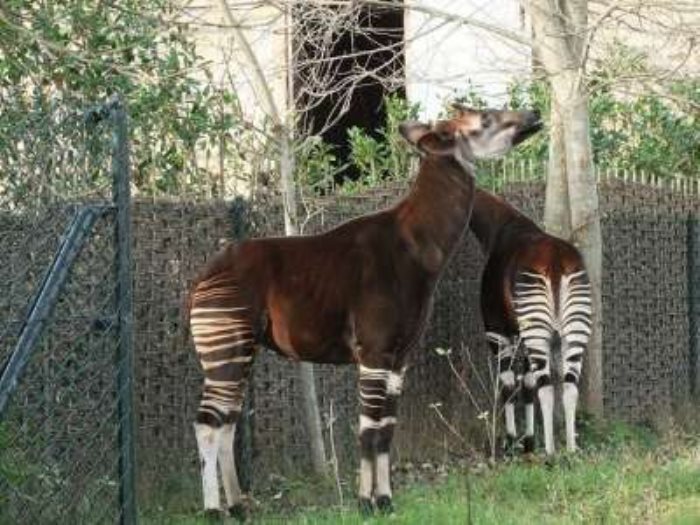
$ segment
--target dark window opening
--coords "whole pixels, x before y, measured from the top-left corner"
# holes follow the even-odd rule
[[[296,33],[301,42],[295,42],[294,90],[297,107],[301,111],[300,127],[308,132],[321,135],[325,142],[333,146],[340,163],[349,165],[344,171],[336,176],[336,183],[359,177],[358,170],[352,165],[347,130],[356,125],[377,138],[377,131],[385,122],[384,96],[391,94],[404,95],[404,24],[402,7],[367,6],[358,1],[342,6],[319,11],[313,6],[296,8],[294,21],[302,29]],[[310,33],[319,38],[305,39]]]

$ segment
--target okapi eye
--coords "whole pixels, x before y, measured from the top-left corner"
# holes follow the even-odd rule
[[[486,128],[491,126],[493,123],[493,116],[487,113],[482,115],[481,121],[482,127]]]

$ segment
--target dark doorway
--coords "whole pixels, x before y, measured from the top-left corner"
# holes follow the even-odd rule
[[[356,126],[376,136],[376,131],[385,121],[384,97],[389,94],[404,95],[404,26],[402,2],[396,1],[397,6],[368,6],[360,1],[341,6],[322,8],[316,7],[323,2],[297,7],[293,22],[302,29],[296,32],[298,41],[294,43],[294,89],[297,106],[301,112],[300,126],[309,132],[321,135],[325,142],[334,146],[336,155],[342,164],[348,164],[348,168],[336,176],[336,183],[359,177],[357,170],[350,164],[350,150],[347,133],[348,128]],[[305,38],[311,34],[319,38]]]

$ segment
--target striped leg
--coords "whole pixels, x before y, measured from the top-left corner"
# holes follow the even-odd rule
[[[536,383],[534,374],[531,370],[527,370],[523,378],[523,401],[525,409],[525,421],[526,427],[523,442],[523,448],[525,453],[533,453],[535,444],[534,437],[534,402],[536,391]]]
[[[200,284],[194,294],[190,316],[191,330],[199,359],[205,375],[203,392],[196,418],[195,430],[202,467],[202,482],[205,511],[218,511],[220,505],[217,472],[217,462],[220,468],[229,511],[239,517],[243,511],[241,493],[236,472],[233,450],[236,423],[239,417],[251,364],[253,359],[253,335],[244,307],[221,306],[232,304],[237,289],[233,286],[222,287],[220,281],[213,283],[208,282]]]
[[[562,392],[566,431],[566,438],[567,450],[576,451],[575,415],[579,392],[578,385],[582,369],[583,356],[587,347],[591,332],[591,317],[592,313],[590,283],[584,270],[573,274],[562,277],[560,292],[561,296],[562,340],[562,359],[564,383]]]
[[[520,331],[520,337],[526,349],[531,375],[525,379],[534,384],[539,399],[542,416],[546,454],[550,455],[554,453],[553,419],[554,407],[554,390],[551,377],[551,342],[554,331],[553,326],[554,299],[549,279],[541,275],[528,272],[524,272],[519,275],[515,288],[515,309]]]
[[[372,495],[380,511],[388,513],[393,510],[390,477],[390,449],[396,422],[397,403],[402,391],[404,371],[396,372],[386,369],[370,368],[360,365],[359,370],[360,422],[359,436],[361,461],[360,466],[360,483],[359,494],[361,510],[366,513],[372,510]],[[373,481],[376,472],[376,486],[373,492]]]
[[[503,403],[506,431],[506,449],[509,453],[512,452],[517,442],[517,432],[515,419],[516,377],[514,366],[515,362],[515,353],[516,347],[511,339],[498,333],[489,331],[486,335],[488,342],[497,358],[501,402]]]

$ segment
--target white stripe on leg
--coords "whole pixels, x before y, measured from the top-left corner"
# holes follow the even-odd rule
[[[372,495],[373,475],[373,463],[371,459],[362,458],[360,461],[360,476],[359,497],[362,498],[370,499]]]
[[[525,403],[525,415],[526,425],[525,434],[528,436],[534,436],[534,403]]]
[[[526,436],[534,436],[534,404],[529,402],[525,404],[525,421],[526,427],[525,432]],[[523,384],[526,389],[531,392],[535,389],[536,385],[534,376],[532,372],[529,371],[524,374],[523,380]]]
[[[514,403],[510,402],[506,402],[504,407],[505,411],[505,415],[506,431],[509,436],[514,437],[517,435],[516,429],[514,408]]]
[[[377,486],[376,495],[379,496],[387,496],[391,497],[392,494],[390,484],[390,459],[388,453],[379,453],[376,457]]]
[[[572,451],[576,450],[575,416],[578,397],[578,387],[573,383],[565,382],[563,386],[562,397],[565,416],[566,438],[567,450]]]
[[[512,399],[507,399],[504,406],[506,429],[507,434],[512,437],[516,437],[517,433],[515,420],[514,403]],[[507,370],[500,373],[500,377],[503,387],[509,392],[513,392],[515,385],[515,373],[511,370]]]
[[[545,385],[539,388],[538,393],[542,415],[545,445],[545,450],[548,455],[554,454],[553,421],[554,396],[552,385]]]
[[[202,483],[204,504],[205,510],[220,510],[220,499],[217,472],[217,461],[218,451],[221,440],[221,429],[212,427],[208,425],[195,423],[194,426],[201,464]]]
[[[228,508],[235,504],[240,502],[241,498],[241,493],[235,465],[234,444],[236,424],[227,424],[222,427],[221,432],[221,440],[218,455],[219,465],[221,472],[222,480]]]

